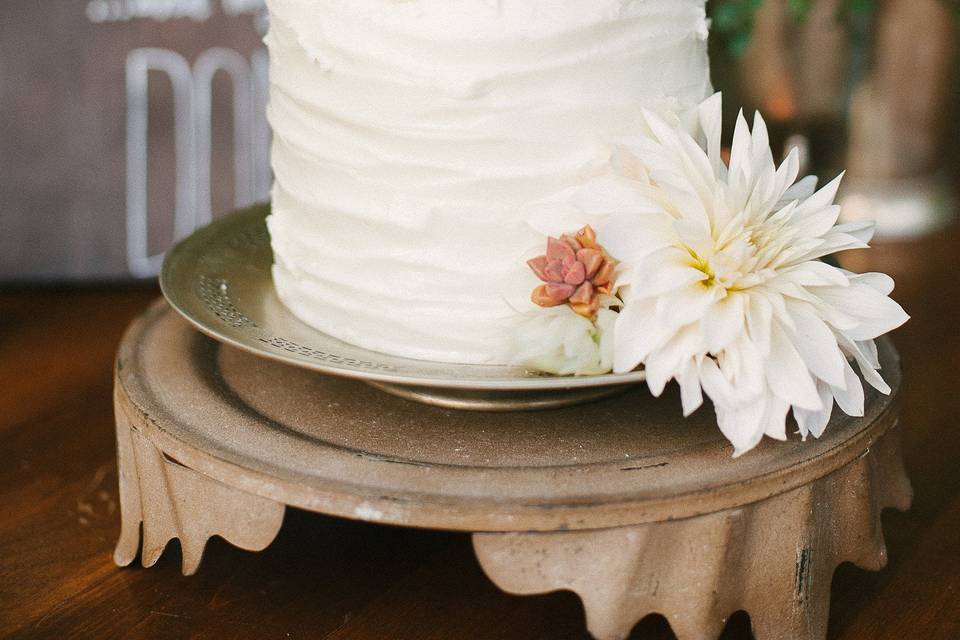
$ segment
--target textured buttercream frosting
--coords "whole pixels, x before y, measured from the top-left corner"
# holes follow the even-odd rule
[[[518,319],[517,301],[525,301],[538,282],[523,261],[543,240],[526,222],[528,206],[605,171],[611,159],[605,140],[633,129],[643,107],[680,110],[696,105],[710,93],[704,0],[268,0],[271,28],[266,40],[271,55],[269,117],[274,133],[272,158],[275,180],[269,228],[275,255],[274,280],[280,299],[300,319],[326,333],[363,347],[406,357],[453,362],[507,362],[512,331]]]

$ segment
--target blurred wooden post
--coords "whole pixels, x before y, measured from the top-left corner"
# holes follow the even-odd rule
[[[845,220],[875,219],[881,236],[906,237],[929,233],[949,223],[953,215],[952,193],[942,174],[952,93],[956,40],[956,23],[946,3],[941,0],[886,0],[877,13],[872,72],[856,88],[851,102],[848,153],[849,183],[842,201]]]
[[[849,35],[846,26],[835,20],[843,0],[817,0],[803,25],[794,24],[786,0],[768,0],[757,13],[753,41],[743,62],[744,98],[761,108],[776,133],[775,142],[792,133],[803,134],[812,153],[812,169],[826,179],[845,166],[849,174],[842,195],[845,220],[876,219],[880,236],[913,236],[932,231],[949,222],[953,210],[948,187],[941,174],[948,135],[948,115],[951,109],[957,26],[945,0],[877,0],[869,70],[863,78],[851,77]],[[846,88],[856,82],[847,105]],[[847,121],[846,149],[842,126]]]
[[[805,22],[798,27],[794,26],[786,0],[772,0],[765,3],[757,12],[752,44],[743,61],[744,77],[751,79],[744,87],[745,97],[758,106],[767,118],[783,122],[794,121],[807,122],[838,118],[842,112],[847,39],[843,28],[836,20],[840,0],[821,0],[815,4]]]
[[[851,107],[850,141],[848,167],[852,175],[881,179],[896,179],[928,175],[940,168],[952,86],[951,77],[955,51],[955,22],[943,0],[886,0],[878,11],[872,72],[857,88]]]
[[[841,0],[819,0],[801,25],[796,23],[785,0],[768,0],[757,12],[752,44],[743,61],[744,92],[745,100],[760,109],[771,126],[774,144],[800,147],[802,170],[809,171],[811,163],[816,171],[832,170],[839,164],[837,140],[843,119],[845,78],[848,58],[846,30],[836,19]]]

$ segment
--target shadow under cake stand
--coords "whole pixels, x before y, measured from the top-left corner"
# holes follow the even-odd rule
[[[342,517],[394,525],[468,531],[483,569],[498,586],[511,593],[530,594],[569,588],[582,598],[590,633],[602,640],[626,638],[637,621],[654,611],[664,615],[680,640],[717,638],[732,612],[747,610],[758,640],[825,638],[833,569],[844,560],[875,571],[887,562],[879,515],[884,507],[908,508],[912,492],[902,466],[897,425],[898,360],[889,342],[880,343],[884,374],[895,391],[889,398],[869,391],[864,419],[836,415],[822,440],[766,442],[735,461],[709,407],[684,420],[672,399],[654,400],[643,387],[609,400],[563,409],[523,413],[478,413],[428,406],[393,397],[364,384],[291,367],[224,346],[200,334],[161,302],[129,328],[118,354],[115,392],[122,526],[114,561],[129,566],[140,552],[144,567],[154,565],[171,539],[181,540],[183,574],[196,572],[207,540],[215,534],[248,551],[265,549],[278,533],[286,506]]]

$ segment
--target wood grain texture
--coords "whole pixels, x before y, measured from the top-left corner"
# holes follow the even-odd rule
[[[116,569],[110,553],[119,533],[111,391],[112,361],[123,328],[157,295],[154,289],[5,291],[0,294],[0,516],[0,638],[273,638],[467,640],[585,639],[583,615],[574,594],[563,592],[543,596],[513,597],[500,592],[480,570],[467,535],[400,529],[331,519],[290,509],[276,542],[263,552],[249,554],[214,539],[196,577],[181,577],[179,552],[170,549],[153,569]],[[905,372],[902,430],[907,468],[916,492],[913,509],[906,514],[887,512],[883,517],[890,562],[883,572],[871,573],[845,565],[835,576],[828,637],[835,640],[955,639],[960,633],[960,547],[960,432],[955,425],[960,411],[957,367],[960,362],[960,284],[955,267],[960,232],[955,230],[918,243],[880,246],[869,252],[844,257],[854,270],[883,269],[898,279],[896,297],[914,317],[895,337]],[[631,638],[668,640],[674,637],[663,618],[651,616],[637,624]],[[738,613],[722,634],[725,640],[750,638],[748,617]]]

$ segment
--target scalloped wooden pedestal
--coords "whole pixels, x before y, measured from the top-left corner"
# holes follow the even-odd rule
[[[560,410],[510,414],[459,412],[407,402],[360,384],[291,368],[223,347],[197,333],[160,302],[128,330],[117,359],[116,407],[122,529],[114,560],[121,566],[134,562],[139,550],[144,566],[153,565],[173,537],[181,541],[183,574],[196,572],[208,537],[217,534],[243,549],[263,550],[277,535],[286,505],[338,516],[390,524],[470,531],[483,570],[504,590],[522,595],[569,588],[583,599],[589,631],[600,640],[627,638],[634,624],[649,613],[663,613],[680,640],[714,640],[734,611],[747,610],[758,640],[825,638],[832,571],[844,560],[875,571],[887,562],[879,515],[885,507],[908,508],[912,493],[901,463],[895,399],[900,377],[896,356],[889,344],[880,345],[884,372],[895,391],[891,398],[868,392],[867,415],[859,420],[837,415],[822,440],[768,442],[735,461],[708,408],[684,421],[675,398],[654,400],[641,388],[612,400]]]

